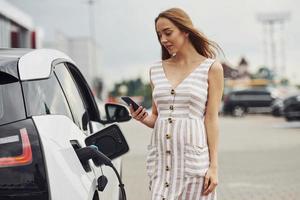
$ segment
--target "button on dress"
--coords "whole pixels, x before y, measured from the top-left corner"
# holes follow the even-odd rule
[[[214,59],[207,58],[200,64],[182,81],[174,88],[166,77],[161,61],[155,64],[150,67],[150,78],[154,86],[152,95],[158,111],[158,116],[153,129],[147,155],[146,162],[147,173],[149,178],[149,188],[151,192],[151,200],[216,200],[216,190],[207,196],[202,196],[202,191],[205,173],[207,172],[209,165],[209,154],[207,142],[207,137],[204,122],[205,111],[207,102],[208,86],[208,72],[210,67],[214,61]]]

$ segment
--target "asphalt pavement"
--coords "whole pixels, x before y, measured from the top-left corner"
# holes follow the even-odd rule
[[[300,122],[287,122],[282,118],[277,118],[267,115],[257,115],[253,114],[240,118],[236,118],[228,116],[220,116],[219,169],[218,200],[300,200],[300,195]],[[130,152],[123,156],[122,161],[122,174],[127,194],[128,199],[133,200],[150,200],[150,194],[148,190],[148,178],[146,174],[146,148],[153,130],[133,120],[129,122],[120,125],[130,147]]]

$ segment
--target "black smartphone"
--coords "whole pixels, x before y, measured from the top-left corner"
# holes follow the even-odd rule
[[[126,102],[129,107],[130,103],[133,107],[134,111],[136,111],[139,107],[139,105],[128,96],[122,96],[121,99],[125,102]]]

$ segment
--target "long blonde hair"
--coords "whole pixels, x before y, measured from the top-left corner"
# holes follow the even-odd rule
[[[213,41],[209,40],[206,36],[195,28],[189,16],[182,9],[178,8],[171,8],[160,13],[155,19],[155,26],[159,18],[166,18],[170,20],[177,28],[182,31],[189,34],[189,39],[192,44],[198,53],[208,58],[214,58],[217,56],[217,52],[221,51],[222,52],[223,52],[219,45]],[[157,35],[158,39],[161,45],[162,52],[161,53],[162,60],[164,60],[170,58],[171,56],[168,52],[166,48],[161,44],[158,34]]]

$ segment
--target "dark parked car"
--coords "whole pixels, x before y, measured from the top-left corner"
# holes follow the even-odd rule
[[[234,116],[242,116],[246,113],[251,112],[259,113],[266,112],[270,112],[271,110],[270,106],[275,99],[275,98],[272,97],[271,92],[268,91],[263,89],[246,89],[242,90],[238,90],[229,92],[228,94],[224,96],[223,109],[223,113],[226,114],[230,114]]]
[[[300,94],[296,95],[294,95],[287,98],[283,101],[283,115],[287,121],[298,120],[300,120]]]
[[[278,117],[282,116],[283,114],[283,103],[284,99],[280,98],[275,99],[272,103],[271,108],[271,112],[273,116]]]

